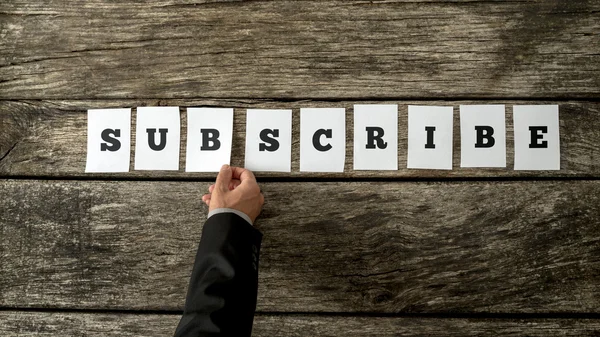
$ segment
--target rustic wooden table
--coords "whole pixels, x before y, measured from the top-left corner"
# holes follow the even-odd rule
[[[169,336],[178,322],[206,209],[199,200],[215,174],[184,174],[185,136],[182,140],[180,172],[132,172],[120,174],[85,174],[87,109],[167,105],[235,107],[233,165],[243,165],[246,108],[292,108],[294,113],[292,174],[258,174],[268,202],[257,226],[264,232],[255,336],[566,336],[599,336],[600,327],[600,2],[596,1],[311,1],[216,1],[188,0],[124,1],[8,0],[0,3],[0,336]],[[308,174],[299,172],[299,107],[347,107],[347,134],[352,135],[352,105],[359,103],[399,103],[399,171],[357,172],[352,171],[352,136],[348,138],[346,171],[342,174]],[[513,171],[512,104],[560,104],[561,171]],[[455,109],[454,171],[406,170],[407,104],[453,105]],[[458,105],[467,103],[507,103],[507,169],[460,169]]]

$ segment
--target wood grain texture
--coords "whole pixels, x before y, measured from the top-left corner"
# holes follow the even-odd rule
[[[257,226],[265,235],[261,255],[258,310],[269,312],[479,313],[600,313],[600,181],[566,181],[562,182],[360,183],[267,183],[261,185],[266,197],[266,205]],[[154,310],[181,310],[194,256],[206,211],[199,199],[210,183],[169,182],[29,181],[6,180],[0,184],[0,307]]]
[[[150,2],[97,0],[81,2],[47,0],[41,1],[12,0],[0,2],[0,99],[177,98],[228,98],[232,97],[284,99],[326,98],[347,99],[383,98],[423,99],[444,97],[487,98],[597,98],[600,93],[600,44],[598,40],[600,2],[592,0],[499,1],[225,1],[158,0]]]
[[[260,177],[292,177],[309,179],[317,177],[342,178],[425,178],[470,177],[482,178],[509,177],[600,177],[600,102],[590,102],[464,101],[393,101],[385,102],[363,101],[348,101],[334,102],[312,101],[281,102],[264,100],[152,100],[95,101],[0,101],[0,127],[3,131],[0,135],[0,176],[58,177],[159,178],[186,179],[215,177],[214,173],[185,173],[187,122],[185,108],[181,114],[182,134],[179,171],[133,171],[135,147],[132,147],[130,172],[111,174],[85,174],[87,146],[87,109],[96,108],[171,105],[188,107],[199,106],[234,107],[235,111],[232,165],[244,166],[246,116],[246,108],[293,108],[292,173],[278,173],[268,172],[256,173]],[[512,104],[559,104],[561,141],[561,171],[513,171],[514,153],[512,111]],[[299,171],[299,144],[300,120],[299,111],[300,107],[345,107],[347,111],[347,125],[346,164],[344,173],[308,173]],[[439,170],[418,170],[406,168],[407,148],[407,104],[442,105],[451,105],[455,107],[454,135],[454,167],[453,171]],[[353,171],[353,104],[386,103],[399,104],[398,138],[399,136],[398,171]],[[489,104],[493,103],[507,104],[506,124],[507,128],[507,168],[501,169],[471,168],[460,168],[460,125],[458,109],[459,104]],[[135,144],[135,112],[132,116],[132,143]]]
[[[566,319],[501,319],[497,320],[475,319],[407,318],[371,317],[337,317],[290,315],[277,316],[265,315],[256,316],[252,335],[256,337],[278,336],[283,337],[329,337],[379,337],[422,336],[535,336],[543,337],[556,336],[571,336],[576,337],[597,336],[600,330],[600,322],[596,320]],[[0,313],[0,332],[4,337],[51,336],[124,336],[149,337],[172,336],[179,319],[177,315],[165,315],[65,313],[7,311]]]

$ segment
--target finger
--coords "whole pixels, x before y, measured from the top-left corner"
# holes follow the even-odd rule
[[[214,191],[215,185],[216,184],[211,184],[213,185],[210,185],[208,190],[210,194],[211,193]]]
[[[253,197],[258,195],[262,193],[261,192],[259,185],[255,182],[250,182],[246,180],[241,182],[240,186],[231,192],[232,193],[239,197],[239,196],[243,196],[245,195],[250,196],[254,196]]]
[[[230,191],[233,190],[238,187],[241,183],[241,181],[237,179],[233,179],[230,183],[229,185],[229,189]]]
[[[232,175],[233,179],[238,179],[243,182],[244,181],[248,180],[249,181],[256,181],[254,174],[249,170],[244,168],[238,167],[231,167],[233,173]]]
[[[223,191],[228,191],[229,184],[232,178],[232,170],[230,166],[226,164],[224,165],[223,165],[217,177],[215,187]]]
[[[211,194],[206,194],[202,196],[202,201],[205,202],[208,200],[208,202],[211,198]]]

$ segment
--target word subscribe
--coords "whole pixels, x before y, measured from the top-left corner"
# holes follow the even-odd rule
[[[513,110],[514,148],[514,170],[560,170],[559,118],[557,105],[514,105]],[[346,112],[344,108],[301,108],[300,113],[300,172],[343,172],[346,158]],[[369,105],[355,105],[353,114],[354,170],[398,170],[398,106],[393,104],[373,104]],[[452,106],[410,106],[408,108],[408,127],[407,169],[452,169],[454,116]],[[187,108],[186,172],[217,172],[223,164],[230,164],[233,136],[233,108]],[[292,110],[248,109],[246,115],[245,167],[257,171],[291,172],[292,126]],[[505,105],[460,105],[461,167],[506,167]],[[180,136],[180,107],[138,107],[136,119],[135,153],[134,170],[179,170]],[[128,172],[130,163],[131,109],[88,109],[88,140],[86,172]]]

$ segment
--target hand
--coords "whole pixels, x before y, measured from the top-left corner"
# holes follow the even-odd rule
[[[202,199],[209,207],[209,212],[215,209],[222,208],[231,208],[242,212],[249,216],[253,223],[260,213],[264,202],[264,196],[261,192],[254,175],[250,170],[238,167],[232,167],[228,165],[223,165],[218,175],[215,183],[209,187],[209,193],[204,195]]]

